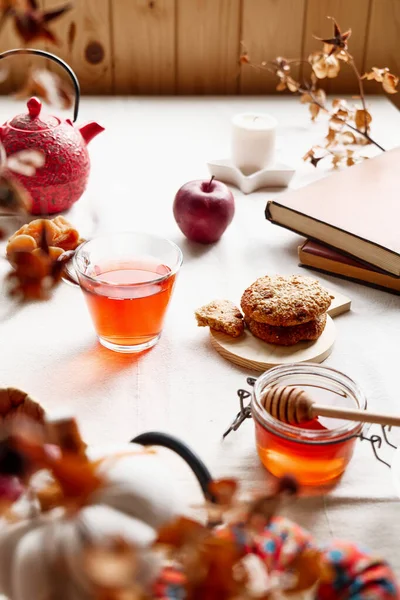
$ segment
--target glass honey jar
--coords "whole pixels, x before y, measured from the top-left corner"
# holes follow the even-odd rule
[[[262,392],[267,388],[274,386],[295,386],[303,389],[314,402],[342,408],[366,409],[366,400],[362,392],[355,382],[346,375],[334,369],[313,363],[299,363],[279,366],[271,369],[263,374],[255,381],[251,398],[251,411],[255,424],[255,433],[257,449],[261,461],[268,471],[277,477],[289,474],[295,475],[300,484],[315,486],[333,482],[342,475],[352,457],[355,443],[363,430],[363,423],[320,417],[315,418],[299,426],[286,424],[276,419],[269,414],[261,403]]]

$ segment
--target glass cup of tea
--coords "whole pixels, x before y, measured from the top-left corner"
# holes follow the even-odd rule
[[[99,236],[83,243],[77,250],[73,259],[73,265],[81,288],[85,297],[100,343],[110,350],[126,353],[141,352],[154,346],[160,338],[165,317],[174,287],[176,277],[182,263],[182,252],[176,244],[164,238],[144,233],[132,232],[126,232]]]

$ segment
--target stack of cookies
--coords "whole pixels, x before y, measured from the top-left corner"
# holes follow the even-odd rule
[[[258,279],[244,291],[241,300],[241,307],[243,314],[230,300],[216,300],[198,309],[195,314],[199,326],[208,326],[212,329],[223,332],[233,337],[238,337],[242,335],[246,326],[254,336],[268,343],[284,346],[294,345],[301,341],[318,339],[325,327],[327,318],[327,311],[331,303],[331,296],[326,290],[322,288],[317,280],[307,277],[295,275],[291,276],[265,276]]]

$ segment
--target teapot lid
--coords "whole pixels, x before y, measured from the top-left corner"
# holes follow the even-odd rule
[[[38,131],[53,128],[59,125],[60,121],[57,117],[46,115],[40,115],[42,104],[37,97],[31,97],[27,103],[28,113],[21,114],[14,117],[9,123],[10,126],[16,129],[30,131]]]

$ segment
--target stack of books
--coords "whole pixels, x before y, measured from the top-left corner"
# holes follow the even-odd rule
[[[298,249],[299,260],[301,265],[400,294],[400,148],[396,148],[327,177],[303,188],[285,193],[279,199],[268,202],[265,213],[269,221],[298,233],[308,238]]]

